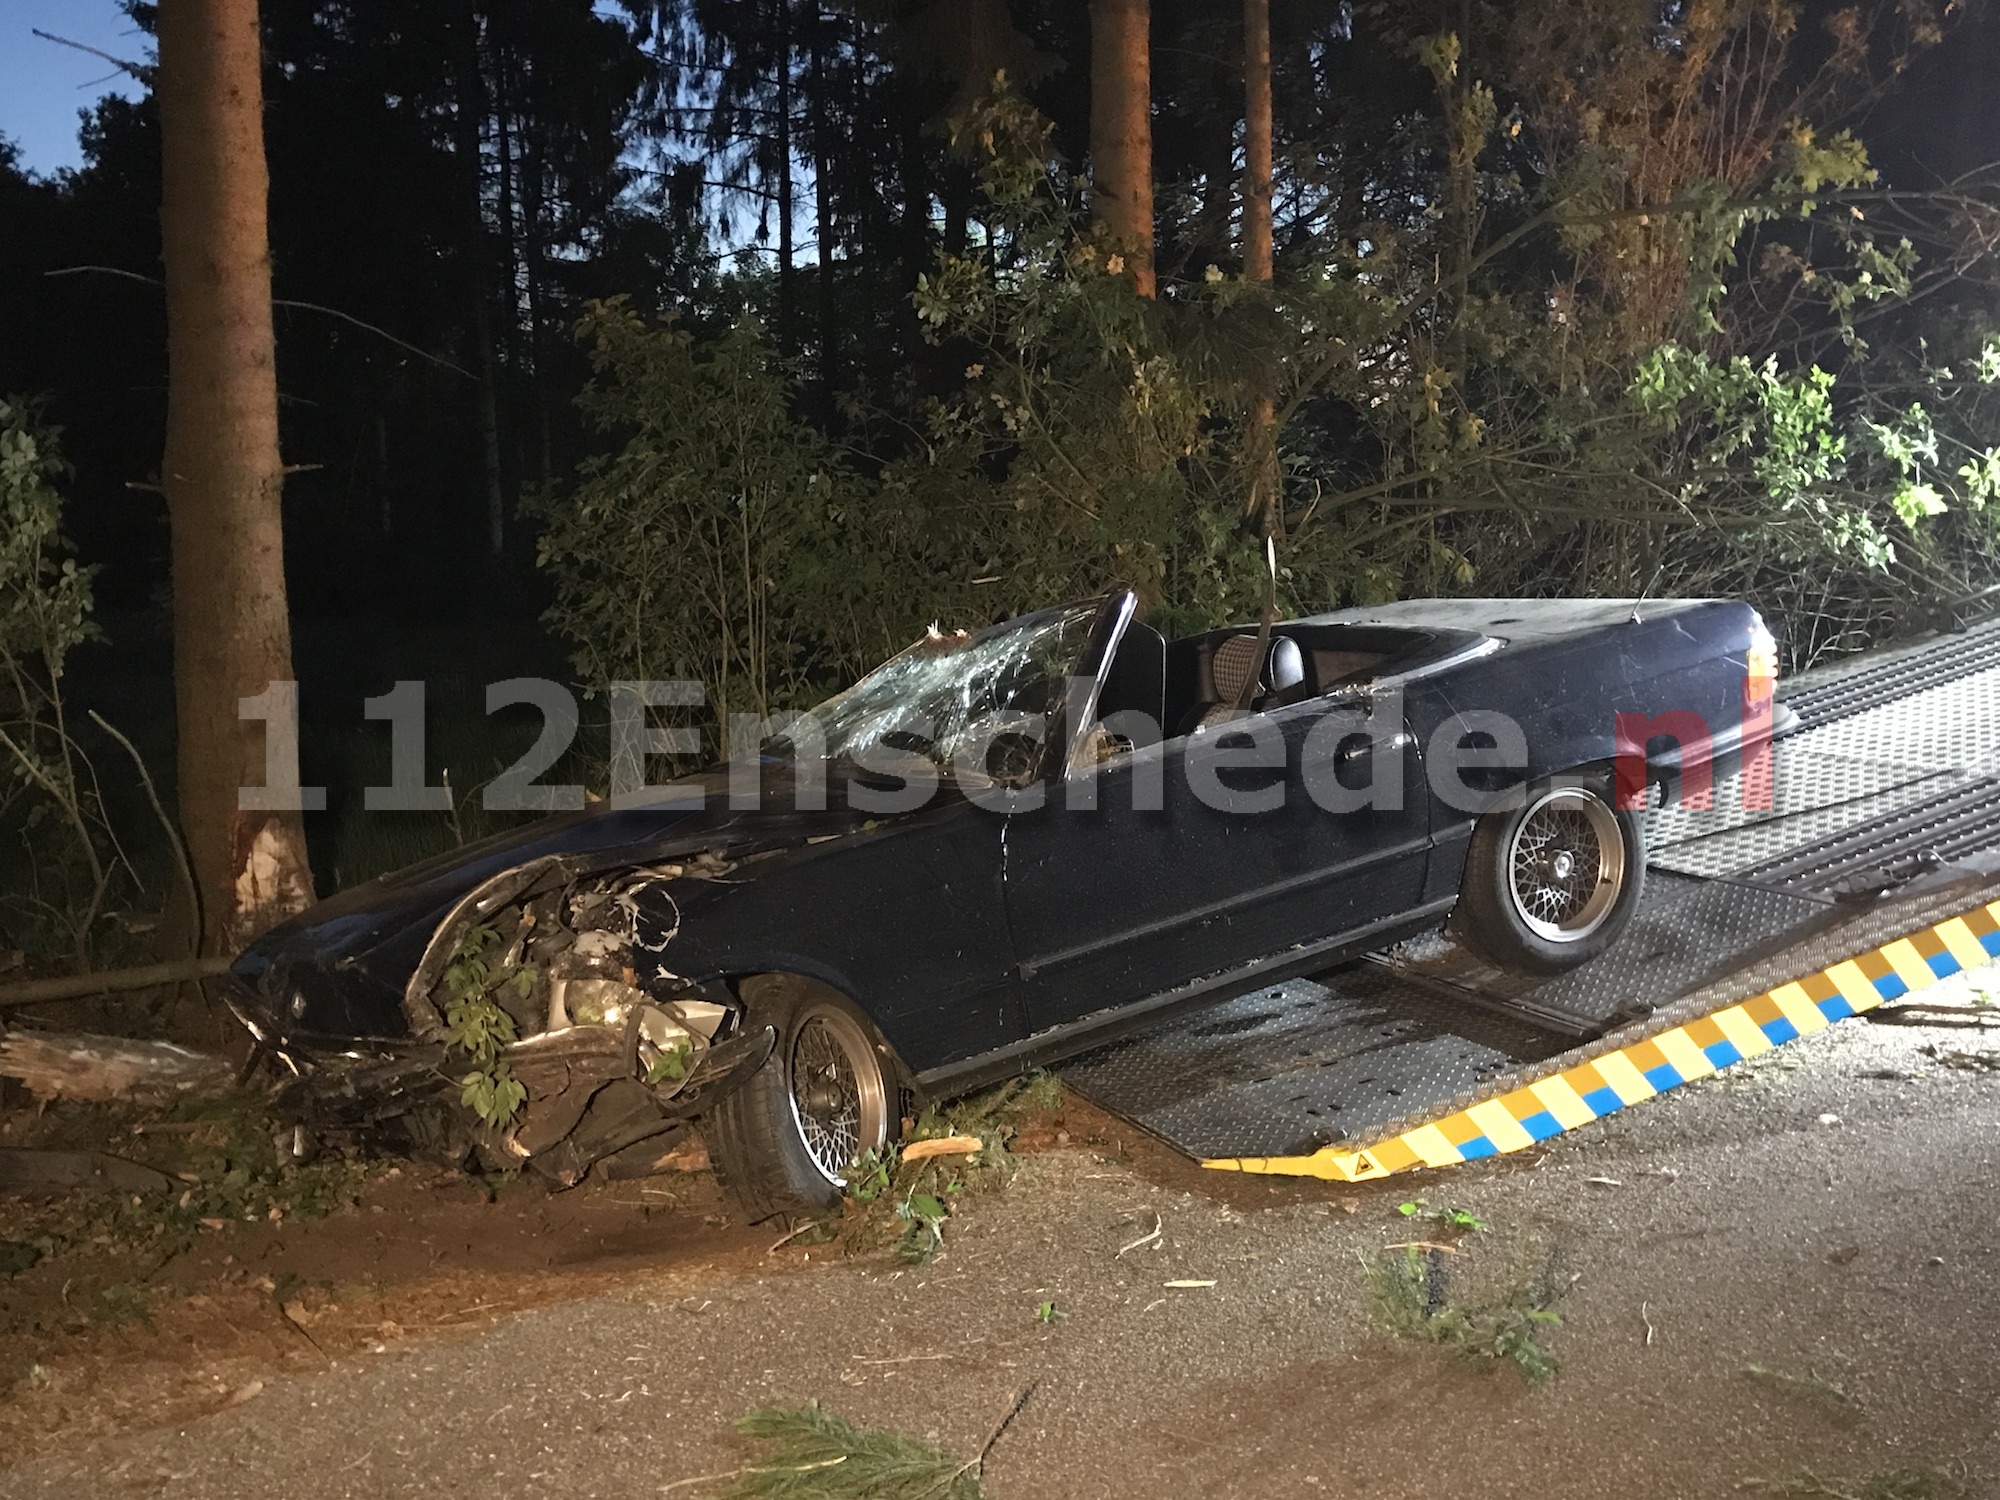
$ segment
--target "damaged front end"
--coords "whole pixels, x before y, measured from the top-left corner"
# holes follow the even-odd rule
[[[273,965],[232,1003],[253,1036],[290,1073],[277,1098],[299,1142],[399,1152],[453,1165],[526,1166],[562,1186],[572,1185],[596,1164],[609,1176],[644,1176],[674,1145],[687,1124],[762,1066],[776,1043],[771,1027],[746,1027],[737,994],[723,981],[693,982],[674,973],[663,957],[679,933],[679,907],[668,888],[674,881],[716,879],[732,866],[711,853],[685,860],[591,875],[575,856],[546,856],[496,874],[463,896],[436,925],[400,995],[406,1036],[342,1039],[286,1025],[278,1018],[310,1014],[298,966]],[[357,967],[351,958],[315,965],[319,975]]]

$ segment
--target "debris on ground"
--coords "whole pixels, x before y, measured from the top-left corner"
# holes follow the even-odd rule
[[[1966,1493],[1963,1487],[1951,1474],[1931,1466],[1905,1467],[1858,1482],[1838,1483],[1809,1472],[1788,1480],[1746,1480],[1744,1487],[1754,1492],[1796,1500],[1957,1500]]]
[[[17,1079],[40,1100],[63,1099],[97,1102],[120,1100],[164,1102],[179,1094],[221,1091],[229,1086],[234,1072],[227,1059],[162,1041],[143,1041],[89,1034],[62,1034],[19,1029],[0,1039],[0,1075]]]
[[[169,1190],[176,1185],[175,1179],[161,1170],[103,1152],[0,1147],[0,1193],[44,1192],[77,1189],[139,1194]]]
[[[1032,1382],[1017,1389],[976,1453],[963,1462],[939,1448],[887,1431],[861,1429],[815,1404],[801,1408],[766,1408],[739,1419],[735,1427],[745,1436],[773,1446],[765,1462],[718,1474],[695,1476],[663,1486],[663,1491],[733,1481],[727,1493],[733,1500],[939,1500],[984,1500],[980,1474],[986,1457],[1032,1393]]]
[[[1425,1198],[1419,1197],[1397,1204],[1397,1213],[1405,1219],[1424,1219],[1455,1235],[1483,1232],[1487,1227],[1486,1222],[1468,1210],[1450,1206],[1433,1208]],[[1609,1180],[1593,1178],[1586,1181],[1596,1182]]]
[[[1863,1014],[1874,1024],[1977,1029],[2000,1027],[2000,1012],[1988,1001],[1980,1000],[1970,1004],[1929,1001],[1909,1001],[1878,1007]]]
[[[1563,1321],[1552,1306],[1565,1288],[1549,1267],[1542,1275],[1516,1285],[1495,1301],[1457,1302],[1447,1297],[1447,1246],[1393,1246],[1365,1264],[1372,1312],[1380,1324],[1399,1337],[1442,1345],[1473,1361],[1512,1362],[1530,1384],[1543,1382],[1557,1372],[1557,1359],[1539,1340]]]
[[[736,1422],[739,1433],[772,1446],[764,1462],[719,1474],[700,1476],[677,1482],[681,1487],[733,1481],[727,1493],[735,1500],[887,1500],[983,1500],[983,1489],[971,1468],[944,1451],[891,1432],[861,1429],[815,1405],[802,1408],[770,1408],[751,1413]]]
[[[979,1136],[954,1135],[911,1141],[901,1149],[901,1158],[906,1162],[916,1161],[949,1155],[969,1155],[978,1153],[985,1144]]]
[[[1153,1219],[1153,1226],[1150,1231],[1120,1246],[1114,1258],[1118,1258],[1133,1250],[1138,1249],[1149,1244],[1157,1244],[1161,1242],[1163,1233],[1163,1219],[1155,1209],[1152,1213]]]
[[[1920,1049],[1924,1054],[1945,1067],[1960,1071],[1987,1072],[2000,1071],[2000,1053],[1990,1052],[1968,1052],[1929,1044]]]
[[[1854,1397],[1844,1390],[1810,1371],[1803,1377],[1752,1363],[1744,1368],[1745,1375],[1781,1390],[1803,1395],[1821,1397],[1846,1406],[1858,1405]]]
[[[923,1264],[943,1249],[946,1224],[960,1195],[1004,1185],[1017,1166],[1011,1143],[1019,1136],[1048,1134],[1042,1123],[1048,1109],[1061,1103],[1058,1084],[1039,1073],[958,1102],[943,1111],[928,1108],[914,1120],[905,1120],[904,1142],[865,1154],[849,1169],[838,1218],[795,1228],[771,1249],[795,1242],[811,1246],[838,1240],[848,1254],[867,1254],[893,1244],[906,1264]]]

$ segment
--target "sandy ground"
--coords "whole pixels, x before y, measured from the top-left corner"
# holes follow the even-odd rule
[[[572,1283],[518,1313],[473,1305],[438,1328],[225,1361],[189,1359],[179,1378],[208,1385],[205,1415],[148,1430],[106,1430],[73,1410],[0,1477],[0,1496],[310,1497],[449,1494],[710,1495],[719,1485],[680,1483],[753,1461],[730,1420],[762,1404],[816,1400],[842,1415],[973,1453],[1021,1386],[1034,1388],[985,1464],[995,1500],[1082,1496],[1727,1497],[1750,1481],[1816,1473],[1849,1489],[1882,1472],[1918,1465],[1956,1474],[1970,1497],[2000,1496],[2000,1071],[1943,1066],[1926,1047],[2000,1058],[2000,1029],[1850,1023],[1514,1158],[1362,1188],[1205,1174],[1119,1129],[1028,1160],[1016,1181],[950,1220],[944,1253],[922,1268],[785,1246],[701,1204],[622,1223],[620,1242]],[[1414,1235],[1395,1205],[1416,1193],[1486,1219],[1449,1262],[1454,1296],[1556,1269],[1570,1286],[1549,1343],[1562,1368],[1545,1386],[1382,1333],[1368,1314],[1362,1258]],[[469,1204],[451,1230],[472,1254],[481,1212],[526,1222],[536,1204]],[[21,1410],[62,1400],[60,1368],[46,1390],[15,1388]],[[1159,1215],[1158,1242],[1120,1255]],[[488,1267],[501,1290],[531,1274]],[[1067,1316],[1036,1320],[1048,1300]]]

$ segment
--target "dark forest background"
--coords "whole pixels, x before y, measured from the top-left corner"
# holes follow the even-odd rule
[[[387,781],[387,726],[362,721],[361,699],[407,677],[430,683],[431,769],[468,788],[511,757],[534,723],[484,718],[483,685],[501,677],[697,676],[731,706],[772,710],[836,687],[934,618],[967,626],[1111,583],[1134,582],[1169,625],[1255,615],[1270,530],[1288,609],[1435,592],[1736,592],[1766,608],[1794,664],[1974,612],[2000,572],[1986,501],[2000,495],[2000,360],[1991,269],[2000,25],[1990,8],[1541,1],[1380,5],[1272,0],[1275,282],[1245,284],[1240,253],[1244,97],[1240,0],[1154,0],[1151,45],[1158,298],[1137,297],[1089,213],[1092,59],[1086,6],[1045,0],[263,0],[288,585],[305,713],[304,780],[334,791],[309,824],[322,891],[477,830],[481,816],[361,820],[356,787]],[[113,709],[155,765],[171,765],[166,514],[156,491],[166,401],[154,104],[107,99],[84,121],[84,167],[38,179],[0,145],[0,390],[30,400],[67,458],[65,529],[92,578],[102,638],[72,660],[73,692]],[[1246,390],[1276,396],[1285,484],[1274,517],[1243,505]],[[756,559],[742,598],[709,580],[737,552]]]

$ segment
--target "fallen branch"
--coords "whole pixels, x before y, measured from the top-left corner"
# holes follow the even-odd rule
[[[288,1328],[297,1334],[329,1365],[334,1362],[305,1326],[290,1310],[284,1303],[278,1301],[277,1308],[280,1318]]]
[[[189,855],[176,823],[165,811],[152,778],[142,756],[127,737],[93,709],[88,715],[124,749],[134,764],[150,803],[176,857],[177,867],[190,902],[195,932],[203,930],[203,913],[200,889],[194,875]]]
[[[0,1008],[84,998],[217,977],[228,972],[233,959],[219,956],[166,962],[86,974],[20,982],[0,987]]]
[[[1008,1405],[973,1457],[963,1464],[929,1493],[936,1494],[947,1493],[960,1477],[970,1473],[977,1479],[983,1477],[983,1463],[993,1446],[1024,1405],[1035,1388],[1038,1380],[1032,1379],[1014,1392]]]
[[[234,1071],[227,1059],[163,1042],[85,1035],[62,1035],[21,1030],[0,1039],[0,1075],[21,1080],[35,1097],[105,1101],[124,1098],[168,1099],[187,1091],[219,1091],[227,1086]]]
[[[1155,1224],[1150,1232],[1120,1247],[1113,1258],[1119,1258],[1129,1251],[1160,1240],[1163,1232],[1163,1221],[1156,1209],[1153,1213]]]
[[[320,313],[349,323],[433,364],[471,379],[477,378],[472,373],[453,361],[432,353],[389,332],[340,309],[309,301],[272,297],[272,308],[288,308]],[[88,273],[106,274],[157,287],[164,286],[159,279],[116,267],[86,264],[52,269],[42,273],[46,278]],[[53,42],[64,40],[37,32]],[[319,468],[318,464],[291,468]]]
[[[164,1192],[178,1185],[166,1173],[142,1164],[101,1152],[0,1147],[0,1192],[45,1192],[83,1188],[118,1193]]]
[[[772,1254],[808,1231],[822,1227],[821,1221],[809,1218],[792,1229],[768,1248],[766,1254]]]

